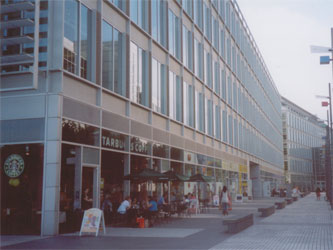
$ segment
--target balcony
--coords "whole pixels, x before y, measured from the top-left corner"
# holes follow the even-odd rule
[[[18,36],[16,37],[2,37],[1,40],[1,46],[13,45],[18,44],[31,43],[35,40],[29,36]]]
[[[29,63],[33,63],[34,58],[31,54],[27,54],[23,53],[21,54],[17,54],[2,56],[1,59],[1,66],[10,65],[25,64]]]
[[[22,27],[29,26],[33,26],[34,24],[34,23],[31,19],[27,18],[23,19],[19,19],[6,21],[3,21],[0,23],[1,29],[8,29]]]
[[[28,1],[21,1],[23,2],[19,2],[7,4],[2,4],[0,10],[0,14],[2,14],[19,11],[26,10],[34,10],[35,7],[34,4]]]

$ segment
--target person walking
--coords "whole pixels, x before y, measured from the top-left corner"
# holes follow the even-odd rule
[[[228,190],[226,186],[223,186],[223,187],[222,191],[220,195],[220,199],[222,207],[222,214],[224,215],[228,215],[228,209],[229,199],[229,195]]]
[[[320,201],[321,191],[319,187],[317,187],[316,191],[316,195],[318,201],[319,199]]]

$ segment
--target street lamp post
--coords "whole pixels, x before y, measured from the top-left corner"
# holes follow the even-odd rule
[[[333,148],[332,150],[333,142],[333,138],[332,133],[333,135],[332,118],[332,102],[331,87],[331,83],[329,83],[329,97],[325,97],[329,99],[329,107],[330,119],[328,122],[328,134],[329,138],[328,142],[329,156],[328,163],[327,163],[329,168],[326,172],[329,176],[328,180],[330,185],[328,185],[329,189],[330,189],[328,193],[330,197],[328,197],[330,200],[331,207],[333,210],[333,165],[332,167],[333,159],[332,161],[333,155]],[[331,60],[332,62],[332,80],[333,78],[333,28],[331,28],[331,47],[311,46],[311,52],[314,53],[324,53],[331,52],[332,56],[330,59],[329,56],[321,56],[320,59],[320,64],[329,64]]]

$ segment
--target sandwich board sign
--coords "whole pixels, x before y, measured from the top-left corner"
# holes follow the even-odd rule
[[[80,232],[80,237],[82,234],[83,233],[95,233],[95,236],[97,236],[100,230],[104,230],[103,231],[105,235],[105,223],[103,211],[97,208],[90,208],[92,209],[85,210],[84,215],[82,221]]]

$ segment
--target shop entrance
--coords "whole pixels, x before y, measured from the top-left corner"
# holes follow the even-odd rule
[[[81,222],[84,210],[94,207],[98,207],[98,191],[97,187],[98,181],[98,164],[90,164],[84,163],[93,158],[94,149],[90,149],[85,147],[74,145],[62,144],[61,182],[60,185],[60,201],[59,224],[59,229],[60,233],[66,233],[80,230]]]
[[[89,209],[93,207],[98,207],[97,204],[97,169],[98,168],[94,167],[83,166],[82,171],[82,182],[81,195],[82,193],[81,200],[81,210],[85,210]]]

